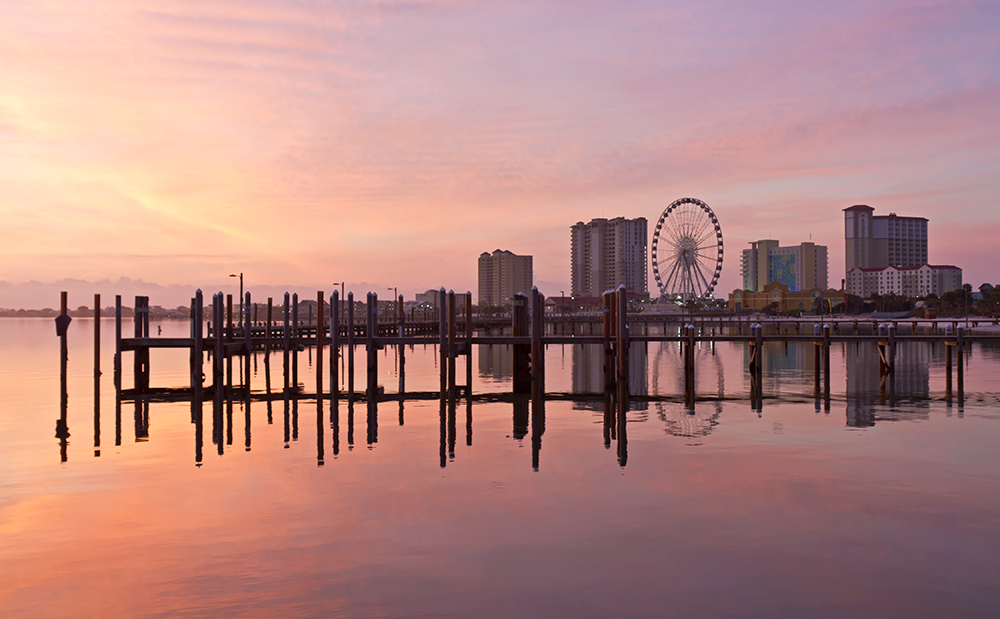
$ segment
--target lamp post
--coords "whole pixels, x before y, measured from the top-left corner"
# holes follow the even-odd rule
[[[397,305],[398,301],[398,293],[396,287],[391,287],[386,290],[393,290],[394,294],[392,304],[391,306],[393,314],[393,319],[398,313],[398,309]],[[395,320],[389,320],[390,323]]]
[[[565,312],[565,292],[562,290],[560,290],[561,295],[560,304],[560,314],[564,314]]]
[[[240,281],[239,308],[239,313],[240,317],[239,324],[241,327],[244,326],[243,307],[244,296],[243,293],[243,274],[242,272],[238,274],[230,274],[229,277],[238,277]]]
[[[344,318],[342,308],[345,307],[346,300],[345,293],[345,282],[343,281],[341,282],[334,282],[333,284],[334,288],[339,285],[342,289],[341,292],[340,299],[338,299],[339,308],[331,308],[331,311],[339,311],[339,316],[342,323]]]

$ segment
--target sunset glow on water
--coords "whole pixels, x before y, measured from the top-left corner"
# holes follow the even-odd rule
[[[473,390],[497,396],[441,408],[439,400],[381,401],[371,420],[364,401],[338,403],[335,439],[331,403],[310,397],[289,403],[287,422],[280,390],[269,411],[265,401],[223,405],[222,454],[213,442],[213,403],[204,403],[204,454],[198,464],[190,401],[149,403],[148,426],[132,401],[122,401],[119,445],[112,368],[113,336],[103,345],[99,447],[95,447],[91,321],[79,319],[71,324],[66,463],[53,432],[59,413],[58,343],[49,320],[1,321],[3,394],[0,403],[0,532],[0,607],[11,616],[511,616],[699,615],[854,616],[989,616],[998,605],[998,471],[993,453],[1000,429],[997,407],[999,350],[976,345],[966,369],[965,400],[945,399],[942,352],[912,353],[926,365],[901,366],[895,407],[845,375],[878,371],[850,360],[835,344],[830,408],[812,398],[810,349],[768,350],[763,411],[751,410],[743,344],[721,343],[698,353],[698,402],[692,416],[676,397],[680,359],[675,346],[650,344],[638,380],[647,397],[631,402],[623,467],[621,436],[605,442],[601,399],[583,393],[576,401],[563,394],[588,391],[584,348],[548,346],[545,416],[527,408],[520,432],[507,376],[479,356],[474,357]],[[406,350],[406,390],[425,393],[438,386],[435,350]],[[187,351],[153,351],[153,386],[187,386]],[[391,398],[398,384],[395,350],[380,351],[379,380]],[[300,353],[299,382],[310,394],[316,382],[308,351]],[[164,322],[164,335],[186,336],[187,322]],[[264,389],[262,354],[251,377],[255,393]],[[281,353],[272,356],[272,381],[281,385]],[[131,378],[127,352],[125,387]]]

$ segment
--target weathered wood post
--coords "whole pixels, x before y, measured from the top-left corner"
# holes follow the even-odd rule
[[[291,321],[290,309],[290,296],[288,292],[285,292],[283,302],[283,355],[284,377],[284,389],[287,393],[290,383],[291,370],[290,363],[291,329],[290,319]]]
[[[99,458],[100,454],[100,350],[100,294],[95,294],[94,299],[94,410],[94,456]]]
[[[95,397],[99,397],[99,384],[96,382],[101,374],[100,367],[100,357],[101,307],[101,297],[99,293],[94,293],[94,365],[95,387]]]
[[[369,292],[368,295],[366,339],[367,359],[367,394],[368,402],[374,401],[376,394],[378,369],[377,371],[377,353],[375,341],[375,336],[378,326],[377,294]]]
[[[956,327],[956,349],[957,355],[956,359],[957,371],[957,385],[958,397],[960,401],[964,398],[964,335],[964,325],[958,324]]]
[[[339,291],[335,290],[331,293],[330,302],[331,309],[330,316],[330,336],[331,340],[330,353],[330,374],[331,396],[334,403],[331,413],[335,411],[336,404],[339,394],[339,366],[338,362],[340,342],[340,312],[336,310],[339,308]]]
[[[543,353],[541,344],[542,338],[541,329],[542,325],[540,296],[537,287],[533,286],[531,290],[530,301],[531,305],[530,330],[531,354],[530,368],[532,377],[531,388],[531,394],[533,399],[537,398],[541,395],[542,367],[541,357]]]
[[[952,398],[952,347],[953,343],[949,341],[945,342],[946,361],[945,384],[946,398]]]
[[[513,394],[529,394],[531,390],[530,344],[515,343],[512,347],[512,380]],[[528,330],[528,298],[523,292],[517,292],[512,300],[512,335],[519,338],[523,338],[529,335]]]
[[[68,327],[72,319],[68,312],[68,291],[62,291],[60,295],[60,313],[55,321],[57,335],[60,339],[60,418],[56,420],[56,429],[55,436],[60,439],[60,454],[61,462],[66,462],[68,458],[68,439],[70,435],[68,428],[68,345],[67,335]]]
[[[399,425],[403,425],[404,421],[404,404],[402,396],[405,392],[405,345],[401,342],[396,346],[398,363],[398,392],[401,396],[399,402]],[[405,337],[405,313],[403,309],[403,295],[398,295],[398,318],[399,322],[398,329],[398,333],[400,337]]]
[[[299,331],[298,294],[293,292],[292,297],[292,306],[291,345],[291,369],[292,387],[298,390],[298,355],[300,343],[299,341],[300,335]]]
[[[624,405],[623,414],[627,409],[627,402],[629,395],[629,336],[627,322],[627,300],[625,287],[623,283],[617,291],[617,318],[618,322],[617,337],[618,367],[619,394],[620,404]]]
[[[472,314],[472,294],[470,290],[465,295],[465,334],[466,344],[465,348],[466,358],[466,385],[467,405],[468,409],[467,414],[469,427],[467,431],[467,435],[468,441],[471,441],[471,407],[472,385],[472,365],[473,361],[472,344],[472,340],[474,329]]]
[[[139,391],[146,391],[149,387],[149,369],[150,349],[148,345],[144,345],[135,348],[134,357],[134,388]],[[135,296],[134,328],[135,338],[149,338],[149,316],[148,297]]]
[[[456,384],[456,314],[456,302],[454,290],[449,290],[447,297],[447,304],[448,321],[447,325],[448,343],[448,361],[447,365],[448,373],[448,387],[449,393],[453,398]]]
[[[405,333],[405,329],[404,325],[405,321],[404,298],[402,294],[399,294],[396,300],[396,316],[398,328],[397,329],[397,333],[398,337],[404,337]],[[402,348],[402,343],[398,345]]]
[[[612,307],[617,338],[618,372],[618,392],[617,429],[619,466],[624,467],[627,463],[627,413],[629,409],[629,376],[628,357],[629,343],[626,316],[626,298],[624,285],[621,285],[614,295]]]
[[[688,410],[693,412],[694,408],[696,388],[695,387],[695,337],[694,326],[689,323],[685,325],[683,334],[685,342],[684,360],[685,402]]]
[[[324,351],[324,342],[326,325],[324,318],[324,312],[325,296],[323,291],[317,291],[317,303],[315,327],[316,339],[316,369],[317,399],[322,400],[323,371]]]
[[[116,349],[114,363],[114,382],[117,390],[121,389],[122,360],[121,356],[122,326],[122,312],[121,295],[116,295],[115,316],[115,331]]]
[[[244,351],[245,357],[244,362],[245,378],[242,386],[245,390],[248,395],[251,388],[251,379],[250,366],[252,350],[252,327],[251,314],[252,310],[251,299],[251,293],[246,290],[243,306],[244,315],[242,317],[244,344]]]
[[[192,387],[194,390],[195,399],[201,402],[203,395],[204,378],[203,361],[204,339],[204,327],[203,323],[204,319],[204,307],[203,294],[201,289],[197,289],[195,294],[193,306],[193,321],[194,331],[193,335],[194,351],[193,358],[194,362],[193,366]],[[201,406],[199,405],[196,412],[200,415],[201,410]]]
[[[348,399],[350,405],[354,400],[354,353],[356,332],[355,330],[354,307],[354,300],[353,291],[347,293],[347,343],[348,367],[347,371],[348,393]],[[349,410],[349,422],[352,418],[352,411]],[[353,437],[353,430],[349,427],[349,434]],[[351,439],[349,443],[354,443]]]
[[[756,384],[756,389],[754,395],[752,408],[760,415],[762,411],[763,393],[763,368],[764,362],[763,339],[763,329],[762,324],[758,322],[752,327],[755,337],[756,361],[753,374],[753,379],[752,384]]]
[[[823,357],[824,385],[824,393],[826,398],[830,398],[830,388],[831,372],[830,367],[831,327],[828,323],[823,325]]]
[[[270,340],[272,336],[272,317],[273,301],[272,297],[268,297],[267,302],[265,329],[265,338],[264,351],[265,361],[267,361],[271,349]]]
[[[448,385],[447,360],[447,350],[448,346],[447,333],[447,296],[444,286],[438,290],[437,303],[439,330],[440,383],[440,390],[443,397]]]
[[[224,338],[224,330],[223,323],[224,317],[223,296],[223,292],[218,292],[213,299],[213,331],[214,335],[213,384],[216,399],[220,398],[223,390],[224,368],[223,362]]]

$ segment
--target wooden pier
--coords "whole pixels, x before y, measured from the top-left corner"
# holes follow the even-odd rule
[[[131,337],[126,337],[121,295],[115,297],[115,445],[121,445],[122,402],[133,402],[136,440],[148,439],[150,401],[190,401],[192,422],[196,425],[196,463],[202,463],[203,406],[211,402],[213,441],[221,455],[224,444],[232,444],[233,402],[242,402],[246,417],[246,448],[250,449],[250,410],[253,403],[266,405],[268,423],[272,422],[274,402],[282,402],[286,444],[297,437],[299,399],[316,400],[319,466],[323,464],[322,423],[324,402],[329,401],[334,455],[339,451],[340,400],[347,400],[348,445],[354,445],[354,403],[364,401],[367,409],[368,444],[378,442],[378,402],[399,401],[399,425],[403,425],[403,400],[440,400],[441,467],[454,457],[458,399],[466,403],[466,443],[472,445],[472,401],[510,401],[514,407],[514,438],[532,437],[532,465],[537,469],[545,420],[545,400],[602,400],[604,405],[604,443],[616,442],[618,463],[624,467],[628,459],[627,422],[630,401],[678,401],[691,414],[697,402],[732,398],[696,395],[696,349],[705,343],[738,342],[747,345],[751,408],[759,414],[763,408],[765,345],[771,342],[814,344],[814,394],[817,409],[830,410],[831,384],[830,350],[834,342],[877,347],[879,397],[895,402],[895,375],[900,343],[929,342],[945,345],[945,399],[964,402],[964,358],[971,342],[1000,342],[1000,335],[979,328],[981,319],[968,320],[970,328],[956,320],[858,320],[852,317],[750,320],[745,316],[646,314],[629,311],[624,288],[604,293],[602,312],[584,317],[545,313],[545,297],[536,289],[515,296],[509,318],[474,316],[471,293],[458,294],[439,289],[436,313],[417,320],[414,312],[404,313],[402,296],[395,298],[395,313],[379,313],[377,295],[369,293],[358,317],[353,292],[343,299],[319,291],[303,322],[297,294],[285,294],[279,309],[269,297],[266,304],[254,304],[247,291],[234,317],[232,295],[214,294],[207,305],[200,289],[191,300],[189,337],[161,337],[151,334],[149,298],[135,297]],[[603,351],[603,393],[549,393],[545,387],[545,347],[566,344],[599,345]],[[655,396],[629,393],[629,349],[652,342],[677,343],[683,364],[683,393]],[[513,362],[510,394],[473,393],[472,352],[476,346],[511,346]],[[438,391],[407,392],[405,381],[406,346],[433,346],[439,356],[440,382]],[[153,349],[188,349],[191,373],[188,387],[153,385]],[[69,433],[67,418],[67,295],[63,292],[56,324],[61,346],[61,404],[55,432],[65,462]],[[100,456],[100,295],[94,297],[94,456]],[[378,383],[378,351],[387,347],[397,347],[398,379],[397,394],[386,394]],[[298,381],[299,354],[308,350],[315,360],[315,389],[308,389]],[[354,385],[356,348],[365,350],[367,382],[359,391]],[[282,386],[274,390],[271,381],[271,352],[281,349]],[[263,351],[264,385],[255,389],[250,384],[257,351]],[[126,354],[132,354],[132,387],[127,389],[122,381]],[[464,381],[460,380],[456,361],[464,359]]]
[[[815,396],[830,398],[830,348],[833,343],[875,344],[879,350],[879,380],[891,390],[898,345],[905,342],[938,342],[947,345],[946,393],[951,394],[953,383],[963,392],[963,356],[969,342],[1000,341],[1000,334],[977,332],[979,320],[971,321],[968,331],[960,321],[896,320],[882,322],[839,317],[750,321],[744,317],[724,316],[660,315],[629,312],[623,288],[603,294],[604,310],[597,316],[567,316],[544,313],[544,296],[535,289],[513,298],[511,316],[503,320],[473,315],[471,293],[457,294],[440,289],[435,320],[408,320],[399,296],[393,316],[379,314],[377,294],[368,293],[363,316],[356,316],[353,292],[342,302],[336,290],[328,298],[320,291],[307,323],[300,320],[298,294],[285,294],[279,320],[274,320],[273,299],[267,298],[265,320],[253,321],[258,309],[248,291],[240,304],[244,315],[234,317],[232,295],[215,294],[206,306],[200,289],[191,300],[189,337],[158,337],[150,334],[148,297],[135,297],[132,337],[124,337],[121,295],[115,298],[115,386],[131,396],[157,392],[151,383],[152,349],[180,348],[190,350],[190,396],[200,400],[227,390],[251,390],[249,370],[242,373],[242,383],[233,385],[233,360],[249,363],[251,352],[282,350],[283,390],[298,389],[298,353],[312,347],[317,353],[316,394],[324,394],[323,381],[329,379],[329,398],[356,398],[353,381],[355,348],[364,347],[369,380],[365,392],[376,389],[378,350],[390,345],[400,348],[400,365],[405,364],[404,345],[431,345],[439,348],[441,373],[440,394],[472,394],[471,352],[475,346],[511,346],[513,350],[512,392],[537,398],[545,394],[544,348],[553,344],[584,344],[604,346],[605,389],[619,404],[628,405],[628,347],[651,342],[675,342],[681,346],[684,366],[684,401],[693,409],[695,397],[695,348],[703,343],[742,342],[748,344],[752,403],[760,410],[764,345],[769,342],[812,342],[815,348]],[[133,388],[124,390],[122,378],[124,353],[132,353]],[[346,348],[347,390],[340,393],[339,361]],[[95,319],[95,379],[100,375],[99,340],[100,321]],[[464,383],[457,382],[456,359],[466,358]],[[57,324],[68,324],[65,292]],[[95,317],[99,315],[100,296],[95,295]],[[399,392],[406,390],[402,371]],[[958,373],[953,382],[952,356]]]

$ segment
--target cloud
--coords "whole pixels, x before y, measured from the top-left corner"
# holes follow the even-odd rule
[[[736,287],[739,251],[746,242],[771,235],[791,244],[811,234],[831,249],[831,281],[839,280],[840,208],[857,202],[930,217],[933,242],[950,243],[957,232],[936,222],[997,223],[997,130],[993,110],[1000,86],[997,16],[981,3],[841,3],[822,7],[785,3],[564,3],[370,2],[333,4],[256,2],[122,4],[108,0],[86,10],[70,3],[16,6],[0,25],[0,141],[2,202],[8,233],[0,277],[16,281],[67,276],[156,278],[165,283],[198,282],[212,273],[251,264],[257,281],[323,282],[332,271],[350,279],[475,288],[475,258],[496,246],[535,256],[536,278],[558,282],[568,270],[568,226],[602,215],[656,218],[671,200],[687,195],[703,198],[717,210],[730,250],[719,289]],[[963,202],[958,215],[949,196]]]

